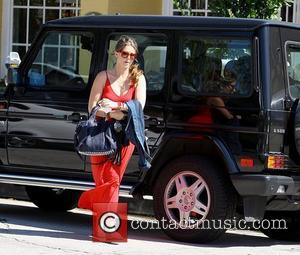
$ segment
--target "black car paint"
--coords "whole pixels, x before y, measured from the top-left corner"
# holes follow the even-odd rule
[[[143,17],[120,16],[104,17],[89,17],[71,18],[48,22],[36,39],[20,65],[19,72],[22,78],[22,85],[26,85],[25,75],[47,31],[89,31],[95,34],[95,41],[87,90],[77,103],[51,101],[47,102],[33,98],[25,98],[14,93],[8,93],[12,97],[1,100],[0,120],[5,124],[0,126],[1,136],[0,158],[3,166],[0,171],[18,174],[21,166],[25,166],[23,172],[41,176],[72,177],[76,180],[91,179],[90,166],[80,161],[72,147],[72,133],[75,129],[76,123],[68,120],[68,116],[77,113],[87,115],[88,92],[98,71],[105,69],[106,50],[105,45],[107,35],[114,32],[164,33],[168,38],[167,68],[164,89],[158,95],[148,95],[145,110],[145,123],[148,130],[150,146],[153,157],[153,167],[146,181],[150,187],[149,192],[163,166],[173,159],[185,154],[193,154],[216,158],[223,158],[224,168],[229,174],[258,173],[266,173],[265,157],[269,152],[289,155],[289,145],[286,140],[286,134],[274,131],[279,128],[288,132],[287,128],[290,117],[290,108],[286,102],[295,100],[289,97],[287,86],[283,42],[287,40],[300,40],[300,33],[296,33],[296,26],[260,20],[205,18]],[[178,63],[178,47],[177,40],[179,35],[189,31],[214,36],[216,32],[221,36],[227,36],[249,38],[253,43],[252,67],[253,81],[252,94],[246,97],[231,98],[231,111],[241,116],[240,126],[229,125],[190,124],[186,122],[188,115],[196,110],[194,106],[206,108],[199,100],[183,96],[180,103],[171,96],[177,93],[180,66],[173,63]],[[239,134],[242,150],[239,154],[232,152],[228,143],[215,133],[221,131],[227,134]],[[138,175],[136,156],[134,156],[124,176],[123,183],[134,183]],[[242,167],[239,161],[242,156],[252,158],[255,163],[254,168]],[[284,91],[284,97],[275,103],[275,90],[271,89],[275,85]],[[62,125],[70,131],[67,135],[54,133],[57,125]],[[292,157],[289,162],[295,174],[299,175],[299,166]],[[37,127],[37,121],[41,126]]]

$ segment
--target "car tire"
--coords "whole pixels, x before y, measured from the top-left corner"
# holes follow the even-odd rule
[[[229,228],[235,212],[236,204],[236,194],[228,176],[223,169],[209,160],[195,156],[185,156],[171,162],[165,167],[161,171],[153,190],[154,202],[154,213],[164,231],[168,236],[177,241],[205,243],[217,239],[226,231],[225,220],[227,220],[227,228]],[[192,228],[186,229],[180,228],[174,229],[174,225],[180,226],[179,222],[184,222],[184,217],[194,222],[194,220],[206,220],[210,225],[205,226],[200,224],[198,228]],[[211,226],[214,221],[216,226]],[[221,224],[219,228],[217,224]]]
[[[27,186],[26,191],[29,198],[33,203],[41,209],[45,211],[51,211],[64,212],[76,208],[78,200],[81,193],[80,191],[69,190],[63,189],[59,189],[40,187],[31,186]]]
[[[273,228],[261,228],[261,232],[273,239],[287,241],[300,241],[299,228],[300,230],[300,211],[296,212],[295,211],[289,212],[267,211],[265,214],[264,218],[272,223],[272,221],[281,220],[285,220],[286,224],[285,225],[285,229],[278,229],[278,227],[284,228],[283,227],[283,222],[280,227],[278,224],[273,226],[275,227]]]

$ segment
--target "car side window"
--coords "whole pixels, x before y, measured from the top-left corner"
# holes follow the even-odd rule
[[[148,34],[134,34],[126,33],[126,35],[131,36],[136,39],[139,49],[139,53],[136,60],[140,68],[144,71],[144,75],[146,79],[147,87],[147,95],[152,95],[159,94],[163,88],[164,84],[165,71],[166,67],[167,45],[167,39],[165,35],[155,34],[150,35]],[[113,51],[114,51],[116,43],[121,34],[112,34],[109,39],[108,46],[108,55],[107,68],[110,69],[113,67],[114,63]]]
[[[189,35],[182,38],[179,60],[181,71],[181,78],[179,84],[179,90],[181,94],[193,96],[202,95],[221,95],[246,96],[250,94],[252,90],[252,78],[251,39],[245,39],[211,38],[206,38],[202,36]]]
[[[86,89],[89,76],[93,45],[94,39],[92,33],[64,32],[53,31],[48,33],[27,73],[27,89],[30,91],[49,91],[47,92],[56,91],[64,92],[73,91],[82,91]],[[59,94],[56,94],[56,98],[51,99],[64,99],[61,93],[62,98],[59,98]]]
[[[286,57],[288,82],[289,92],[292,98],[296,98],[294,99],[300,98],[300,43],[292,42],[291,42],[286,45]]]

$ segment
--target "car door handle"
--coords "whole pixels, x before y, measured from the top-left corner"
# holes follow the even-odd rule
[[[156,118],[150,118],[146,120],[145,121],[146,126],[153,127],[157,127],[162,125],[161,121],[160,121]]]
[[[31,139],[25,138],[16,137],[12,137],[8,139],[8,143],[10,146],[17,147],[31,147],[35,145],[35,141]]]
[[[21,145],[19,144],[24,143],[24,140],[18,137],[12,137],[8,139],[9,145],[16,146],[17,145]]]
[[[81,114],[77,112],[76,112],[72,113],[73,114],[67,116],[67,120],[74,122],[78,122],[83,119],[84,116],[81,116]]]

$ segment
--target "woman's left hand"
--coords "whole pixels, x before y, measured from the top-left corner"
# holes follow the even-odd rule
[[[113,109],[118,107],[118,103],[106,98],[101,99],[98,103],[101,107],[107,108],[111,108]]]

